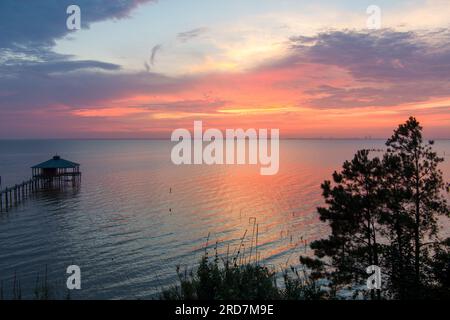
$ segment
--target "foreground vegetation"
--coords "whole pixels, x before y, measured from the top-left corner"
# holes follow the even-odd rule
[[[60,283],[57,281],[49,281],[48,276],[48,270],[46,265],[43,274],[37,273],[34,287],[30,293],[27,289],[24,298],[20,279],[15,273],[12,280],[11,286],[5,286],[6,283],[2,280],[0,280],[0,300],[20,300],[24,299],[26,300],[30,299],[39,300],[58,300],[62,299],[69,300],[71,299],[70,290],[64,290],[65,284]]]
[[[252,263],[238,264],[236,258],[232,261],[219,259],[217,252],[213,259],[209,258],[208,253],[204,254],[196,271],[181,271],[177,268],[179,284],[172,287],[162,292],[161,298],[168,300],[258,300],[299,299],[311,300],[314,299],[322,299],[330,296],[325,290],[321,290],[320,285],[309,275],[307,275],[305,270],[300,271],[294,268],[284,272],[283,276],[284,282],[284,286],[277,286],[277,273],[273,270],[256,262]]]

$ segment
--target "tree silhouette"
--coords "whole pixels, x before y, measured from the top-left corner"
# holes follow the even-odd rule
[[[315,270],[315,276],[329,279],[334,293],[344,288],[352,287],[356,293],[367,278],[366,268],[371,265],[378,265],[387,277],[383,289],[383,296],[401,299],[435,297],[438,292],[448,294],[449,270],[450,259],[449,248],[450,240],[443,241],[439,239],[438,226],[438,216],[443,215],[449,216],[449,208],[444,196],[445,186],[441,172],[437,166],[443,161],[432,149],[433,142],[423,143],[422,128],[414,117],[410,117],[408,121],[397,128],[392,136],[386,143],[388,148],[382,158],[370,157],[370,150],[359,150],[352,161],[345,161],[341,172],[333,172],[333,183],[327,180],[321,185],[327,206],[318,208],[320,219],[330,225],[331,233],[328,238],[315,241],[310,245],[318,259],[300,257],[301,262]],[[370,294],[371,299],[381,298],[381,292],[372,290]]]

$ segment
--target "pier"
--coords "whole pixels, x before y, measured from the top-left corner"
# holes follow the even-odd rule
[[[62,188],[68,185],[76,186],[81,183],[81,179],[80,164],[60,158],[57,154],[51,159],[36,165],[32,167],[32,177],[28,180],[10,187],[0,190],[0,212],[7,212],[11,208],[17,205],[29,196],[43,189]]]

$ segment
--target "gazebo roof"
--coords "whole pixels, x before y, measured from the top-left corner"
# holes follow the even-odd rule
[[[81,166],[77,163],[73,162],[60,158],[60,156],[56,155],[51,159],[49,160],[36,165],[32,167],[33,169],[37,168],[42,169],[55,169],[74,168]]]

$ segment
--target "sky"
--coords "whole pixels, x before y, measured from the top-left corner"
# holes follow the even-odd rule
[[[450,0],[321,0],[311,1],[289,0],[232,0],[226,1],[186,0],[1,0],[0,5],[0,139],[17,138],[168,138],[175,128],[192,129],[194,120],[202,120],[204,128],[277,128],[284,138],[387,138],[398,124],[414,115],[424,127],[426,136],[435,139],[450,139]],[[74,3],[81,8],[81,30],[68,30],[66,8]],[[366,10],[371,5],[379,6],[381,15],[381,28],[374,30],[367,27],[368,14]]]

